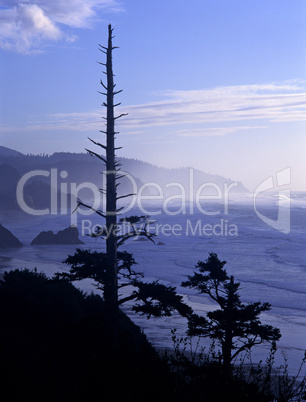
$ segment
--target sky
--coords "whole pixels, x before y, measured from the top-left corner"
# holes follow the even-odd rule
[[[117,89],[124,89],[115,100],[122,103],[117,109],[118,114],[129,113],[126,117],[118,120],[117,146],[124,147],[117,155],[140,159],[163,167],[176,167],[189,166],[241,182],[252,191],[268,178],[289,167],[291,171],[291,186],[293,190],[306,191],[306,0],[150,0],[0,0],[0,145],[33,154],[50,154],[63,151],[80,152],[91,146],[88,137],[102,142],[105,110],[101,104],[104,100],[100,93],[100,78],[105,79],[102,67],[97,61],[105,62],[105,55],[98,50],[98,44],[107,45],[107,27],[110,22],[114,30],[114,44],[120,48],[114,50],[113,61]]]

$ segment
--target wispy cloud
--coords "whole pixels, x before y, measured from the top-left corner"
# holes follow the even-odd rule
[[[211,89],[192,91],[168,91],[159,94],[165,99],[158,102],[141,105],[128,106],[123,109],[130,114],[123,121],[119,123],[122,129],[130,131],[154,127],[181,126],[181,129],[175,132],[180,136],[216,136],[225,135],[240,130],[246,130],[256,127],[266,127],[275,123],[299,121],[306,121],[306,86],[304,82],[298,81],[291,81],[283,83],[275,84],[251,85],[218,87]]]
[[[280,84],[272,84],[218,87],[213,89],[194,91],[169,91],[161,93],[162,100],[141,105],[132,105],[118,108],[118,114],[123,112],[129,114],[125,118],[118,120],[118,127],[122,133],[137,134],[153,128],[169,127],[169,132],[181,137],[220,136],[243,130],[267,128],[274,123],[306,121],[306,87],[304,82],[294,81]],[[96,110],[91,112],[77,113],[64,113],[46,116],[45,120],[35,121],[27,127],[27,130],[75,130],[89,132],[103,128],[104,121],[100,118],[104,110]]]
[[[250,130],[255,130],[267,128],[269,126],[236,126],[232,127],[212,127],[192,129],[179,130],[175,133],[180,137],[201,137],[220,136],[224,136],[228,134],[243,130],[243,131]]]
[[[0,46],[2,49],[15,51],[21,53],[28,53],[39,52],[43,43],[47,41],[57,41],[61,39],[72,42],[78,37],[73,33],[67,32],[67,28],[73,29],[84,28],[89,28],[93,26],[94,21],[98,19],[98,10],[104,10],[117,12],[122,10],[116,0],[25,0],[21,1],[17,0],[0,0]]]

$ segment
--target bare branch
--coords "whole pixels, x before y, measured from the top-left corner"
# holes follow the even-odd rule
[[[100,210],[96,210],[92,209],[96,212],[95,213],[102,217],[106,219],[106,214]]]
[[[103,211],[94,209],[93,207],[87,204],[86,204],[79,200],[77,200],[77,204],[79,208],[79,206],[84,206],[84,207],[89,209],[93,211],[100,216],[104,218],[106,218],[106,216],[104,212]]]
[[[122,236],[121,236],[121,240],[119,240],[120,237],[119,237],[116,239],[120,241],[117,241],[117,246],[118,248],[124,244],[125,242],[131,238],[138,236],[134,233],[132,232],[126,235]]]
[[[123,113],[119,115],[120,116],[114,117],[114,120],[116,120],[124,116],[128,115],[128,113]]]
[[[117,247],[119,247],[123,245],[126,241],[132,238],[142,237],[142,236],[153,242],[155,244],[154,240],[153,239],[156,235],[152,233],[150,233],[143,229],[138,229],[133,226],[133,230],[125,235],[119,236],[118,237]]]
[[[126,174],[121,174],[123,175],[116,176],[117,180],[121,179],[122,178],[126,177]]]
[[[132,196],[133,196],[137,195],[135,193],[131,193],[129,194],[125,194],[127,195],[120,196],[116,198],[117,200],[125,198]]]
[[[101,147],[106,150],[107,149],[106,146],[100,143],[95,141],[88,137],[89,140],[96,145]]]
[[[102,79],[100,79],[100,83],[104,88],[106,91],[108,89],[104,83],[103,83]]]
[[[122,90],[118,90],[120,91],[114,91],[114,93],[112,94],[116,95],[124,91]]]
[[[120,305],[128,301],[133,300],[139,296],[135,293],[136,294],[132,293],[131,295],[119,300],[118,299],[118,304]]]
[[[95,152],[91,151],[92,150],[85,149],[91,156],[95,156],[99,158],[101,160],[106,164],[107,162],[105,158]]]

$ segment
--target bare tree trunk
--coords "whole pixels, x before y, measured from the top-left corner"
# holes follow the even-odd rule
[[[233,342],[233,317],[234,299],[233,301],[234,295],[234,279],[231,275],[228,291],[227,306],[226,311],[227,315],[226,320],[226,324],[225,337],[223,347],[223,362],[224,372],[226,380],[229,380],[231,372],[231,366]]]
[[[108,46],[106,51],[107,57],[106,67],[107,81],[107,118],[106,141],[106,227],[108,235],[106,241],[107,263],[107,281],[105,285],[105,300],[110,332],[114,346],[117,342],[118,326],[118,295],[117,272],[117,246],[116,227],[117,223],[116,200],[116,173],[115,150],[115,128],[114,105],[114,86],[113,77],[112,54],[112,29],[110,24],[108,27]]]
[[[226,334],[224,344],[222,349],[224,350],[222,351],[223,357],[223,364],[224,374],[227,381],[230,377],[231,369],[231,362],[232,342],[232,334],[230,330],[228,329]]]

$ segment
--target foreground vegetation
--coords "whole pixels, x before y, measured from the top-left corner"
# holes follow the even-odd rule
[[[126,315],[120,314],[119,346],[117,353],[107,347],[108,329],[106,325],[104,302],[100,296],[85,294],[76,288],[67,280],[47,278],[44,274],[27,270],[16,270],[5,273],[0,285],[0,312],[1,316],[0,337],[0,347],[1,359],[0,363],[1,401],[114,401],[130,397],[135,401],[155,400],[200,401],[300,401],[305,400],[305,383],[300,383],[289,377],[286,368],[276,376],[273,367],[274,348],[265,366],[253,367],[247,370],[243,365],[233,371],[230,378],[225,378],[216,352],[212,349],[208,352],[198,351],[194,354],[187,353],[189,338],[178,339],[173,331],[174,352],[159,356],[138,327],[134,325]]]

